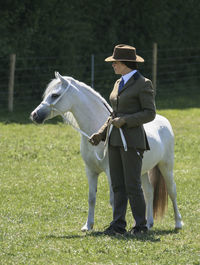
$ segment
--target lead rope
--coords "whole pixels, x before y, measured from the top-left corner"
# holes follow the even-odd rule
[[[113,124],[109,124],[108,127],[107,131],[106,138],[104,146],[103,157],[100,157],[95,150],[95,155],[98,160],[101,161],[105,158],[108,148],[108,140],[110,136],[111,132],[113,128]],[[71,125],[74,129],[82,135],[84,135],[89,140],[91,136],[90,136],[80,129],[72,124],[67,117],[65,117],[63,113],[54,107],[52,105],[52,108],[50,108],[60,114],[65,121],[66,122]],[[123,146],[125,151],[127,151],[127,145],[125,137],[121,128],[119,128],[120,134],[122,140]]]
[[[66,93],[70,86],[74,86],[71,83],[70,81],[67,87],[59,97],[55,100],[53,104],[50,104],[44,101],[42,103],[45,105],[49,106],[51,109],[52,110],[56,111],[57,113],[61,115],[64,120],[69,124],[78,132],[83,135],[87,138],[90,139],[90,136],[80,129],[72,124],[67,118],[67,117],[64,116],[63,112],[62,112],[55,108],[55,104],[60,100],[65,93]],[[110,135],[113,128],[113,126],[111,123],[108,128],[105,142],[104,147],[103,157],[101,159],[99,156],[95,150],[95,152],[96,158],[100,161],[101,161],[105,158],[108,148],[108,140]],[[123,132],[121,128],[119,128],[120,133],[123,145],[125,151],[127,151],[127,145]],[[106,106],[105,103],[104,105]],[[107,106],[106,108],[108,109]]]
[[[53,110],[60,114],[65,121],[69,124],[78,132],[83,135],[87,138],[90,139],[90,136],[80,129],[72,124],[64,115],[63,113],[54,107],[52,107],[52,111]]]

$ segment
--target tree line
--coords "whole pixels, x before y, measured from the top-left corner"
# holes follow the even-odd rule
[[[197,0],[168,0],[164,1],[156,0],[103,0],[99,1],[91,0],[23,0],[8,0],[1,3],[0,15],[1,19],[0,28],[1,33],[0,44],[0,55],[2,56],[13,52],[24,56],[63,56],[78,55],[88,53],[110,53],[114,45],[120,43],[127,43],[146,50],[154,42],[159,43],[160,47],[174,47],[174,45],[183,47],[199,45],[200,37],[199,31],[200,27],[199,13],[200,11],[200,2]]]
[[[0,30],[1,34],[0,43],[0,58],[3,58],[12,53],[16,53],[18,57],[24,58],[18,64],[26,67],[30,62],[30,58],[40,57],[44,65],[45,57],[53,57],[57,59],[53,63],[63,60],[63,68],[69,71],[75,66],[79,78],[83,77],[90,66],[89,58],[91,54],[101,54],[107,56],[111,54],[115,45],[121,43],[125,43],[134,46],[141,51],[145,50],[152,49],[152,43],[157,42],[159,48],[166,49],[177,47],[185,48],[192,47],[198,47],[200,43],[200,33],[199,35],[200,23],[199,17],[200,9],[200,0],[167,0],[163,1],[159,0],[90,0],[8,0],[2,1],[0,11]],[[25,59],[29,57],[29,62]]]

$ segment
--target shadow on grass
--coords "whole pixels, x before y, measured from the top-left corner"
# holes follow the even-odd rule
[[[173,90],[174,89],[170,90],[170,94],[167,94],[157,95],[156,99],[156,103],[157,109],[177,109],[196,108],[200,108],[200,94],[191,92],[190,90],[188,93],[182,93],[182,90],[181,90],[172,94]],[[13,123],[26,124],[32,123],[32,122],[29,117],[30,117],[30,113],[38,106],[41,101],[42,100],[37,100],[37,101],[21,106],[20,104],[16,104],[16,105],[13,112],[8,111],[6,106],[0,110],[0,122],[4,123],[5,124]],[[58,122],[62,122],[62,118],[61,117],[57,117],[47,122],[51,124],[51,123],[55,124]]]
[[[109,237],[115,240],[122,240],[127,241],[131,240],[146,241],[150,241],[156,243],[156,242],[160,242],[160,237],[158,236],[163,236],[171,234],[175,234],[179,233],[179,230],[176,230],[173,229],[169,230],[159,230],[149,231],[149,232],[145,234],[132,235],[126,234],[128,235],[121,235],[111,236]],[[91,231],[93,232],[89,232],[83,233],[83,235],[76,234],[68,235],[60,235],[62,236],[52,234],[44,237],[42,238],[51,239],[67,239],[65,240],[71,239],[75,239],[79,238],[81,239],[89,237],[97,238],[98,237],[102,237],[102,239],[109,236],[105,235],[103,232],[95,231]]]
[[[9,111],[5,109],[6,110],[1,109],[0,112],[0,123],[9,124],[15,123],[20,124],[31,124],[33,123],[30,118],[30,116],[31,112],[35,109],[38,104],[37,105],[35,104],[34,106],[30,105],[23,108],[18,108],[16,107],[13,112],[9,112]],[[55,124],[59,122],[61,122],[64,120],[59,116],[45,122],[46,123]]]
[[[56,235],[52,235],[44,236],[41,238],[52,239],[73,239],[82,238],[86,237],[86,234],[80,235],[76,235],[72,234],[74,235],[60,235],[62,236]]]

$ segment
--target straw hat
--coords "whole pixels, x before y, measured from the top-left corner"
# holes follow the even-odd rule
[[[122,44],[118,44],[120,45],[115,46],[113,53],[113,55],[106,58],[105,60],[106,62],[121,61],[139,62],[144,62],[144,59],[140,56],[136,54],[136,48],[128,45]]]

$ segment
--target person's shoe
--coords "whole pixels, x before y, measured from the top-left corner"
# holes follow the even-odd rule
[[[129,232],[130,235],[135,235],[146,234],[148,232],[148,228],[145,226],[136,226],[132,228]]]
[[[118,229],[116,230],[112,225],[110,226],[106,229],[103,231],[103,234],[110,236],[121,235],[125,234],[126,232],[125,228],[124,230],[120,230]]]

